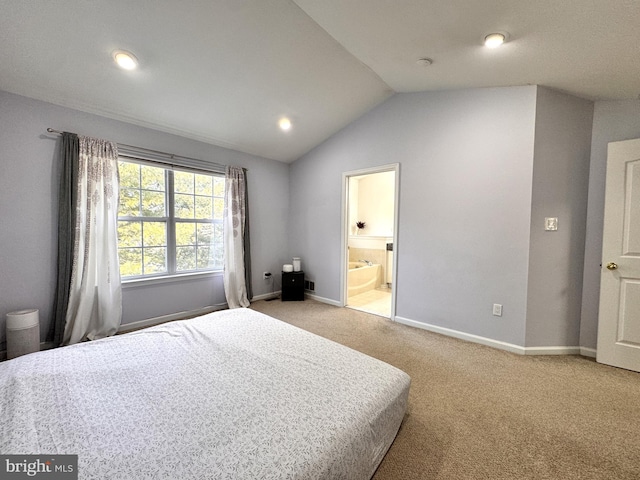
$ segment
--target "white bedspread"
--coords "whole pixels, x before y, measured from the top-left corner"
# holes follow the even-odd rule
[[[238,309],[218,312],[190,320],[175,322],[120,336],[23,356],[0,364],[0,454],[79,454],[79,479],[369,479],[393,441],[405,413],[410,381],[405,373],[385,363],[252,310]]]

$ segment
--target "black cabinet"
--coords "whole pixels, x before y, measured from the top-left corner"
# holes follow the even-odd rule
[[[304,272],[299,271],[297,272],[282,272],[282,282],[281,297],[282,301],[304,301]]]

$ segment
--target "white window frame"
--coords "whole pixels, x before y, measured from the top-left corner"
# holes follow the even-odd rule
[[[162,222],[166,223],[166,260],[167,272],[127,276],[121,278],[121,283],[128,286],[145,285],[178,281],[187,278],[210,276],[221,276],[223,272],[223,265],[213,268],[198,268],[186,271],[177,271],[177,264],[176,259],[177,255],[176,234],[176,223],[209,223],[222,226],[222,219],[176,219],[174,208],[175,202],[174,179],[174,172],[179,171],[225,179],[225,175],[219,172],[207,171],[195,168],[169,165],[153,161],[129,157],[119,156],[119,162],[124,162],[164,169],[165,181],[165,217],[118,216],[118,221],[130,221],[137,222],[141,221]]]

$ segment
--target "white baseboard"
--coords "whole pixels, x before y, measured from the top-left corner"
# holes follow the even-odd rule
[[[587,357],[594,358],[596,358],[597,349],[585,347],[580,347],[580,355]]]
[[[576,346],[553,346],[549,347],[523,347],[524,355],[580,355],[580,347]]]
[[[402,317],[396,316],[394,321],[413,327],[422,329],[471,342],[480,344],[522,355],[576,355],[595,356],[595,350],[576,346],[527,347],[521,346],[455,330],[420,322]],[[592,350],[594,355],[589,355]]]
[[[344,306],[338,301],[337,301],[330,299],[305,292],[305,298],[308,298],[323,303],[339,307],[340,307]]]
[[[203,315],[215,311],[222,310],[226,308],[224,305],[218,305],[214,306],[210,306],[188,311],[179,312],[172,314],[160,316],[138,321],[121,324],[118,330],[118,333],[125,333],[130,331],[148,327],[167,322],[177,320]]]
[[[252,302],[262,300],[267,300],[273,298],[277,298],[281,293],[281,291],[277,291],[275,292],[269,293],[253,296],[252,301],[251,299]]]

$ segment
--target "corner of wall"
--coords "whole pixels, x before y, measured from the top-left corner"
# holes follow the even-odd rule
[[[562,345],[573,346],[579,344],[586,217],[593,108],[592,102],[544,87],[537,87],[531,215],[525,347],[540,347]],[[545,219],[549,217],[558,219],[558,231],[545,231]]]

